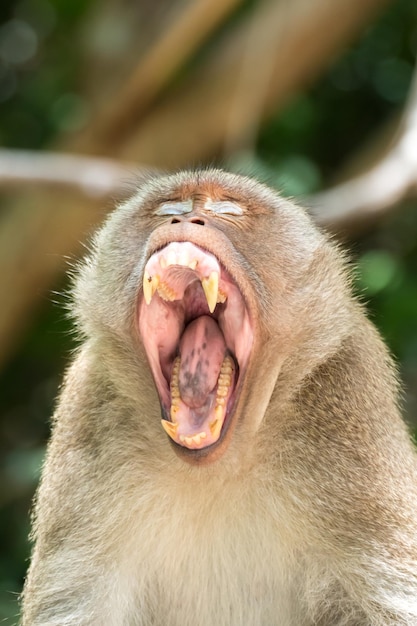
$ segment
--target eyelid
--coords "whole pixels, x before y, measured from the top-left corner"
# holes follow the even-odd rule
[[[243,216],[243,210],[241,206],[236,203],[229,201],[218,201],[214,202],[210,200],[208,200],[205,205],[205,208],[212,211],[217,214],[223,214],[239,216]]]
[[[156,210],[155,214],[159,216],[178,215],[189,213],[193,210],[193,200],[189,200],[184,202],[168,202],[164,203]]]
[[[154,213],[158,216],[183,215],[192,212],[193,208],[193,202],[191,199],[186,201],[174,201],[162,203]],[[220,201],[213,201],[209,199],[205,203],[204,208],[216,214],[222,215],[221,214],[237,216],[242,216],[244,212],[240,205],[234,202],[226,200]]]

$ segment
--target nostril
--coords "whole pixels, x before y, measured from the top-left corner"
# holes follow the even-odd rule
[[[195,217],[190,219],[188,219],[189,222],[198,225],[204,226],[205,224],[205,220],[201,218]],[[176,224],[184,222],[182,221],[184,220],[179,217],[173,217],[171,220],[171,224]]]

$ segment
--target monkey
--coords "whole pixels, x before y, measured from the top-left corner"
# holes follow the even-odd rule
[[[35,505],[33,527],[34,549],[22,596],[22,626],[384,626],[417,624],[417,455],[399,406],[401,390],[393,360],[352,287],[350,264],[340,246],[313,223],[307,211],[262,183],[240,175],[210,168],[152,176],[138,185],[132,197],[113,211],[93,239],[89,256],[80,263],[74,283],[72,310],[80,342],[62,385]]]

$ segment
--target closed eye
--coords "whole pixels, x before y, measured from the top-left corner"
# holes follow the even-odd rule
[[[243,208],[238,204],[229,200],[217,201],[212,201],[211,199],[207,199],[204,205],[204,209],[212,212],[218,215],[222,215],[243,216]],[[182,202],[180,201],[173,201],[162,203],[155,212],[157,216],[164,216],[181,215],[191,213],[193,209],[193,200],[191,199]]]
[[[193,202],[191,199],[183,202],[168,202],[164,203],[157,209],[155,213],[159,216],[180,215],[190,213],[193,209]]]
[[[243,216],[243,210],[241,206],[236,203],[229,201],[215,201],[207,200],[204,208],[208,210],[212,211],[217,214],[222,214],[239,216]]]

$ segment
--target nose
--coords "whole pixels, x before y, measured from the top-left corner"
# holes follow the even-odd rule
[[[205,220],[201,217],[195,216],[191,217],[180,217],[176,216],[172,218],[171,223],[172,224],[180,223],[185,222],[192,223],[198,225],[205,226]]]

